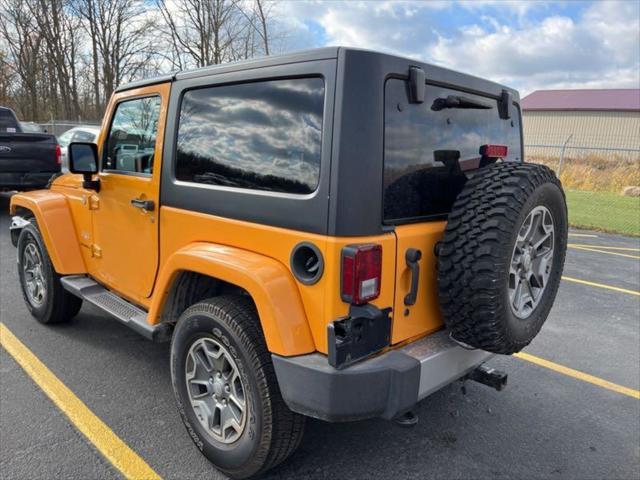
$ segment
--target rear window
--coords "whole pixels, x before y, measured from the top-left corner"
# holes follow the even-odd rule
[[[321,139],[324,99],[324,80],[316,77],[267,81],[212,87],[189,91],[184,94],[181,106],[176,153],[176,176],[178,180],[215,185],[307,195],[316,189],[319,179],[321,156]]]
[[[16,133],[19,127],[18,126],[15,118],[13,114],[9,110],[5,109],[0,109],[0,132],[4,133],[8,132],[12,133]]]
[[[441,87],[427,85],[424,104],[408,104],[406,81],[391,78],[386,84],[385,93],[384,205],[384,219],[388,224],[430,217],[440,217],[449,213],[454,201],[466,182],[467,174],[478,167],[481,159],[479,152],[481,145],[496,144],[508,146],[508,161],[520,161],[522,156],[519,112],[512,106],[510,120],[499,119],[497,100]],[[468,108],[451,108],[447,97],[461,97]]]

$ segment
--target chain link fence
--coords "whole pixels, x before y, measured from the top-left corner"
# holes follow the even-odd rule
[[[613,232],[627,235],[640,236],[640,148],[612,148],[572,145],[571,134],[564,141],[553,144],[535,143],[525,144],[526,161],[545,164],[553,169],[561,180],[567,195],[570,222],[573,227]]]

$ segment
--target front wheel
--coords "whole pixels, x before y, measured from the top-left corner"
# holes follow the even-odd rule
[[[182,419],[192,439],[201,451],[217,468],[233,478],[247,478],[266,471],[283,461],[296,449],[303,435],[304,417],[290,411],[282,399],[273,367],[253,304],[248,298],[230,295],[212,298],[192,306],[181,315],[173,335],[171,349],[171,368],[173,388]]]
[[[20,233],[17,246],[18,252],[18,271],[22,293],[28,308],[34,318],[41,323],[46,324],[62,323],[71,320],[80,310],[82,303],[81,299],[64,290],[59,276],[55,270],[48,254],[40,233],[36,225],[30,224],[24,227]]]

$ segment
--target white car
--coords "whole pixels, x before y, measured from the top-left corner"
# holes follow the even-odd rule
[[[74,127],[60,135],[57,139],[61,149],[61,164],[63,172],[68,172],[68,162],[67,151],[68,145],[72,142],[87,142],[96,143],[100,131],[100,127],[87,125],[87,126]]]

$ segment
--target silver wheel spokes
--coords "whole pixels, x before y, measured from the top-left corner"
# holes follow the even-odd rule
[[[226,347],[214,339],[210,338],[201,338],[192,345],[187,355],[187,360],[185,370],[187,388],[191,404],[198,419],[207,432],[217,440],[224,443],[232,443],[240,437],[244,429],[246,421],[246,407],[245,392],[238,368]]]
[[[41,306],[45,300],[46,292],[46,283],[43,271],[43,264],[41,256],[36,246],[32,243],[28,243],[23,252],[22,265],[27,296],[32,305],[37,306]]]
[[[524,319],[529,317],[540,301],[546,287],[552,266],[554,247],[554,227],[553,218],[549,210],[543,206],[538,206],[533,209],[525,219],[519,231],[510,263],[509,278],[509,298],[512,311],[518,317]]]

